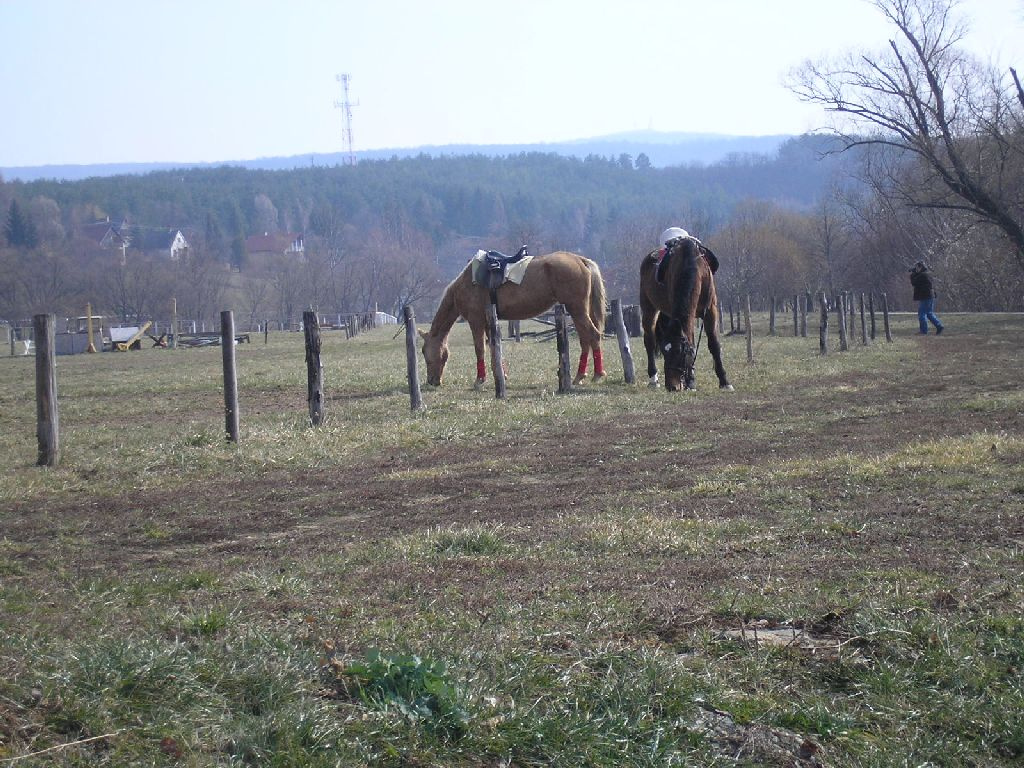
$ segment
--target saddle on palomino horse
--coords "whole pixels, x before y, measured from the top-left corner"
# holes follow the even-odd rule
[[[527,246],[523,245],[514,256],[509,256],[500,252],[492,250],[479,252],[477,256],[480,263],[475,274],[474,282],[482,285],[487,288],[492,303],[497,307],[497,290],[509,277],[509,267],[531,258],[529,254]],[[521,274],[516,281],[521,280]]]

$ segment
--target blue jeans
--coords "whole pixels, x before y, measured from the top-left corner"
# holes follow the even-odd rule
[[[935,299],[930,299],[920,300],[918,304],[918,315],[920,327],[920,333],[924,334],[928,334],[928,321],[930,320],[938,332],[942,329],[943,325],[937,316],[934,311]]]

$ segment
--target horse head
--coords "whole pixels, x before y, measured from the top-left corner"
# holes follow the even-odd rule
[[[665,386],[668,391],[677,391],[685,388],[690,389],[695,388],[694,382],[695,350],[683,332],[681,321],[664,313],[659,316],[655,328],[657,346],[664,359]]]
[[[441,386],[444,368],[449,356],[449,351],[446,337],[434,336],[424,330],[417,330],[423,340],[422,351],[425,360],[427,371],[427,384],[433,386]]]

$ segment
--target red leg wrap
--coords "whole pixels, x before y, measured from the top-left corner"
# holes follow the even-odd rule
[[[585,376],[587,371],[588,365],[588,357],[586,352],[583,352],[580,357],[577,376],[581,377]]]
[[[486,367],[484,359],[478,359],[477,364],[477,376],[478,380],[482,380],[486,379]]]
[[[593,355],[594,359],[594,364],[595,376],[600,376],[604,375],[603,358],[603,353],[601,349],[594,349]]]

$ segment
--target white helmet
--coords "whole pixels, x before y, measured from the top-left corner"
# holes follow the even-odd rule
[[[662,232],[660,239],[661,244],[666,244],[676,239],[689,237],[689,234],[686,230],[679,227],[670,227]]]

